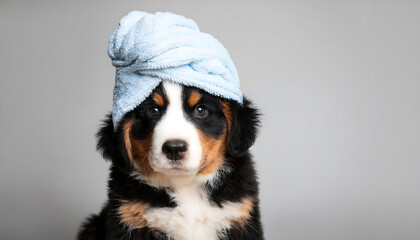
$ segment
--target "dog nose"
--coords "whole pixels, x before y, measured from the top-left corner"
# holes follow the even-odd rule
[[[182,159],[185,155],[187,150],[187,144],[185,141],[176,139],[177,140],[169,140],[165,142],[162,146],[162,151],[165,155],[166,153],[167,158],[171,160],[178,160]]]

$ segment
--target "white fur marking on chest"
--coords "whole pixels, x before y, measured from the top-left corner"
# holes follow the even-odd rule
[[[234,203],[230,202],[223,204],[222,208],[212,205],[203,191],[201,185],[195,186],[188,186],[176,188],[171,195],[177,203],[177,207],[173,208],[149,208],[145,215],[149,227],[161,229],[176,240],[190,240],[194,239],[205,240],[214,240],[223,235],[223,231],[230,228],[231,220],[239,219],[242,215],[240,210],[243,206],[243,202]]]

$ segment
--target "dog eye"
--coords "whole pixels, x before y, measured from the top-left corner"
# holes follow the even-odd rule
[[[205,118],[207,117],[209,113],[207,108],[206,107],[202,105],[198,105],[195,109],[194,111],[194,115],[198,118]]]
[[[149,117],[151,118],[155,118],[160,116],[160,111],[158,107],[154,106],[152,107],[150,107],[147,112]]]

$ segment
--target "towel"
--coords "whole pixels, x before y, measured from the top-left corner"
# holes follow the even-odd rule
[[[110,37],[108,53],[116,70],[116,74],[113,101],[113,121],[115,130],[124,114],[132,110],[144,100],[162,80],[170,80],[177,83],[202,89],[213,95],[236,101],[242,103],[243,99],[239,84],[238,73],[227,51],[220,42],[209,34],[201,32],[196,23],[192,20],[172,13],[162,12],[151,14],[143,12],[133,11],[121,19],[119,27]]]

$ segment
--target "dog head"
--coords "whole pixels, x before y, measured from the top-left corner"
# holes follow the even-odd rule
[[[98,140],[98,148],[105,158],[112,160],[114,165],[129,173],[134,170],[139,171],[144,177],[151,177],[157,174],[168,176],[202,176],[212,174],[222,167],[227,157],[234,158],[246,153],[255,140],[257,132],[259,114],[255,108],[251,107],[250,103],[246,98],[242,105],[236,102],[217,97],[199,89],[180,85],[169,81],[164,81],[153,91],[151,95],[133,110],[127,113],[120,122],[116,130],[113,128],[111,116],[107,118],[97,134]]]

